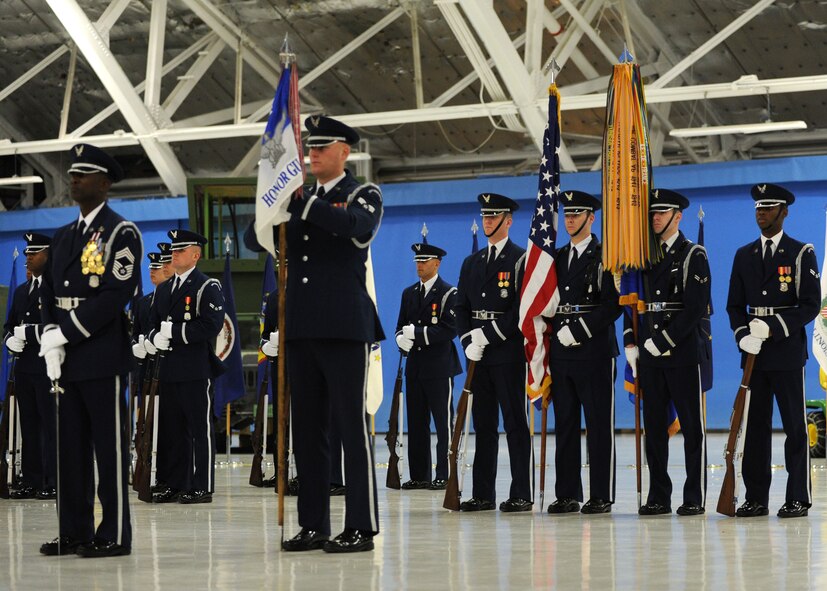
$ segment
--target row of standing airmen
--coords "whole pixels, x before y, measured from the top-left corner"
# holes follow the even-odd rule
[[[370,550],[379,529],[375,471],[365,409],[366,375],[371,344],[385,337],[365,285],[366,252],[380,225],[383,209],[379,187],[359,183],[344,166],[358,133],[340,122],[324,116],[307,119],[309,163],[317,182],[290,201],[286,234],[291,263],[287,287],[286,332],[296,466],[302,481],[298,501],[299,533],[282,544],[286,551],[352,552]],[[22,314],[33,313],[31,292],[39,288],[39,320],[14,316],[7,326],[7,344],[33,359],[40,355],[52,388],[60,389],[59,438],[59,537],[40,548],[47,555],[74,553],[89,557],[125,555],[132,550],[127,488],[128,464],[126,376],[143,352],[132,344],[124,308],[136,292],[143,247],[138,229],[107,206],[106,191],[123,176],[117,161],[93,146],[81,144],[72,148],[71,195],[80,206],[79,219],[59,229],[51,242],[52,255],[40,274],[21,287]],[[452,379],[461,371],[452,340],[458,334],[467,359],[477,361],[472,412],[476,437],[472,497],[460,505],[463,511],[494,510],[499,409],[503,414],[512,478],[508,499],[499,505],[503,512],[523,512],[532,508],[530,440],[525,413],[525,358],[518,325],[520,278],[525,251],[508,238],[516,201],[488,192],[478,197],[488,246],[464,260],[456,290],[436,273],[444,251],[429,245],[413,245],[419,281],[404,291],[396,333],[398,347],[409,354],[406,369],[411,479],[404,488],[442,488],[447,475],[447,438],[452,415]],[[739,349],[756,355],[743,471],[747,494],[738,516],[767,515],[772,401],[776,396],[787,437],[785,452],[789,477],[782,517],[806,516],[811,500],[803,389],[803,365],[807,355],[804,326],[816,316],[819,304],[819,279],[813,247],[786,236],[781,228],[795,196],[780,186],[765,184],[752,189],[761,238],[739,249],[733,264],[727,309]],[[559,312],[551,319],[551,368],[556,431],[556,497],[548,512],[608,513],[615,498],[614,391],[617,349],[613,324],[621,313],[613,278],[602,269],[600,245],[590,228],[601,202],[587,194],[575,191],[559,194],[571,242],[558,251]],[[664,248],[663,260],[644,273],[646,310],[637,350],[628,325],[624,329],[625,354],[638,375],[645,399],[644,420],[650,475],[649,495],[641,515],[671,513],[671,483],[667,471],[667,403],[673,401],[684,433],[687,473],[679,515],[704,513],[706,445],[698,362],[706,350],[699,325],[710,299],[710,272],[705,249],[689,242],[678,229],[687,198],[661,189],[651,196],[652,225]],[[213,439],[210,388],[222,368],[211,347],[224,316],[220,284],[195,269],[205,238],[189,231],[170,231],[175,278],[159,284],[148,308],[149,323],[140,327],[139,346],[161,360],[161,388],[165,396],[159,436],[174,453],[159,455],[159,500],[210,502],[213,488]],[[341,445],[346,490],[344,531],[330,540],[331,463]],[[590,464],[590,499],[581,509],[580,407],[585,413]],[[103,520],[94,529],[92,449],[98,462]],[[429,413],[434,416],[438,437],[436,478],[431,479]],[[47,492],[54,485],[47,475],[26,485]],[[331,445],[331,430],[342,441]],[[137,318],[147,317],[145,301]]]

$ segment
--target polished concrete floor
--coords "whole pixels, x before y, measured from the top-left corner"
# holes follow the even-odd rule
[[[442,493],[426,491],[399,492],[381,489],[379,498],[382,533],[377,537],[375,552],[334,556],[319,552],[292,554],[279,552],[280,530],[277,524],[277,499],[272,490],[247,486],[250,456],[234,456],[235,463],[218,467],[215,501],[212,505],[148,505],[132,499],[134,544],[131,556],[93,560],[74,557],[48,558],[38,554],[38,545],[56,535],[55,504],[36,501],[0,501],[0,589],[24,590],[215,589],[343,590],[384,589],[614,589],[823,589],[827,589],[827,468],[823,460],[813,463],[814,506],[808,518],[781,520],[773,515],[782,503],[786,476],[782,466],[775,470],[769,518],[729,519],[713,513],[724,470],[714,466],[709,473],[709,514],[685,519],[673,516],[638,518],[636,508],[633,436],[619,436],[618,441],[618,500],[609,516],[551,516],[545,513],[503,514],[497,511],[475,514],[453,514],[441,509]],[[673,439],[671,473],[679,491],[682,482],[681,437]],[[285,537],[297,532],[294,497],[287,500]],[[507,493],[508,459],[501,453],[498,486],[502,501]],[[710,461],[717,463],[725,440],[720,434],[709,438]],[[342,525],[343,497],[332,500],[333,524]],[[783,437],[774,437],[774,461],[783,461]],[[548,468],[546,504],[553,499],[553,469]],[[377,436],[377,461],[387,461],[387,448]],[[385,468],[380,463],[376,476],[384,484]],[[553,457],[553,439],[549,440],[549,457]]]

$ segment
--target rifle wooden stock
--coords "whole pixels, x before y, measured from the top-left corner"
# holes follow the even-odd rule
[[[8,367],[9,374],[7,379],[5,400],[3,405],[2,418],[0,421],[0,498],[6,499],[10,498],[9,481],[9,464],[7,456],[9,437],[9,430],[16,427],[10,424],[10,416],[15,394],[14,369],[16,357],[12,355],[12,360]]]
[[[251,442],[253,449],[253,457],[249,481],[250,486],[263,487],[263,473],[262,466],[264,446],[266,438],[267,422],[266,402],[268,394],[269,382],[269,376],[271,369],[271,362],[269,358],[266,363],[265,374],[259,392],[254,430]]]
[[[641,393],[637,374],[639,370],[639,357],[636,363],[634,381],[634,401],[635,423],[635,449],[636,481],[637,505],[639,510],[642,505],[642,460],[641,437],[641,425],[640,421],[641,407]],[[633,338],[636,347],[638,345],[638,328],[639,318],[636,304],[632,309]],[[654,333],[654,329],[652,329],[652,334]]]
[[[401,479],[398,464],[400,459],[397,451],[398,439],[400,427],[398,419],[399,415],[400,396],[403,384],[403,359],[406,355],[401,352],[392,398],[388,427],[388,431],[385,437],[390,453],[388,465],[388,472],[386,480],[386,487],[391,489],[398,490],[401,488]]]
[[[138,405],[138,412],[134,439],[134,443],[136,451],[136,465],[133,475],[132,484],[133,490],[138,491],[137,481],[138,481],[144,460],[144,455],[143,440],[145,429],[145,408],[148,404],[148,398],[153,374],[156,361],[154,356],[150,356],[146,363],[146,370],[143,374],[144,379],[142,383],[140,401]]]
[[[136,468],[134,480],[139,500],[146,502],[152,502],[151,479],[153,434],[155,427],[154,421],[155,409],[155,399],[158,391],[160,370],[163,359],[163,353],[159,351],[153,370],[146,408],[146,412],[144,420],[144,431],[141,442],[142,460]]]
[[[459,487],[458,470],[458,457],[460,440],[463,434],[465,421],[469,403],[469,398],[472,394],[471,389],[476,362],[472,360],[468,364],[466,378],[457,408],[454,429],[449,452],[449,475],[443,504],[444,508],[454,511],[460,510],[461,491]]]
[[[735,472],[734,461],[739,439],[742,435],[742,431],[747,395],[756,356],[748,353],[746,360],[742,380],[735,398],[731,419],[730,429],[724,453],[726,471],[716,509],[718,513],[732,517],[736,514],[737,497],[735,493],[737,476]]]

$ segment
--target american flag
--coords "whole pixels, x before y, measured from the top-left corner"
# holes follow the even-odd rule
[[[555,85],[549,87],[548,124],[544,133],[542,158],[540,164],[538,190],[531,226],[526,255],[523,285],[521,295],[519,326],[525,338],[525,353],[529,365],[527,395],[535,401],[549,389],[550,381],[547,358],[549,349],[549,338],[545,317],[553,317],[559,298],[556,265],[556,242],[558,223],[558,199],[560,191],[560,167],[559,163],[560,133],[559,94]]]

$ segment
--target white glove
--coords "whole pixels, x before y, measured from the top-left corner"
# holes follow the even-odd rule
[[[13,334],[16,338],[25,342],[27,340],[26,333],[26,328],[23,324],[19,326],[15,326],[14,329]]]
[[[766,340],[770,335],[770,328],[768,324],[764,321],[760,319],[756,318],[749,322],[750,335],[757,338],[762,340]]]
[[[485,347],[489,342],[487,338],[484,333],[482,328],[475,328],[470,333],[472,343],[481,347]]]
[[[15,353],[21,353],[25,347],[26,341],[12,335],[7,338],[6,343],[7,348],[11,351]]]
[[[170,348],[170,339],[159,332],[153,337],[153,343],[155,347],[159,350],[165,351]]]
[[[173,323],[169,321],[162,321],[160,327],[160,334],[166,337],[171,340],[172,336],[172,329]]]
[[[277,357],[279,350],[278,340],[279,336],[279,331],[275,331],[270,333],[269,340],[264,342],[262,346],[262,351],[266,356],[271,357]]]
[[[47,376],[52,381],[58,380],[61,375],[61,366],[65,358],[65,352],[63,346],[59,346],[50,349],[41,355],[45,358]]]
[[[653,339],[649,338],[644,343],[644,347],[652,356],[657,357],[663,354],[661,352],[654,344]]]
[[[146,353],[153,356],[157,354],[157,349],[152,343],[150,339],[145,339],[141,342],[143,346],[146,351]]]
[[[402,335],[407,339],[413,341],[415,338],[415,328],[413,324],[409,324],[402,327]]]
[[[744,352],[757,355],[760,352],[763,342],[761,339],[751,335],[748,335],[741,338],[739,342],[739,348]]]
[[[465,348],[465,352],[466,356],[469,360],[476,361],[480,361],[483,355],[484,350],[484,346],[475,345],[473,342]]]
[[[573,335],[571,329],[567,326],[563,326],[557,333],[557,338],[560,343],[565,347],[570,347],[578,344]]]
[[[132,347],[133,356],[139,359],[143,360],[147,355],[147,351],[144,345],[145,341],[144,335],[139,335],[138,342],[134,343]]]
[[[52,329],[44,332],[41,337],[40,356],[42,357],[50,350],[64,345],[68,343],[68,341],[58,326]]]
[[[398,348],[407,353],[411,350],[414,344],[413,340],[405,337],[402,333],[396,336],[396,341]]]
[[[639,350],[637,346],[627,346],[624,350],[626,359],[632,370],[633,377],[637,378],[637,363],[639,356]]]

